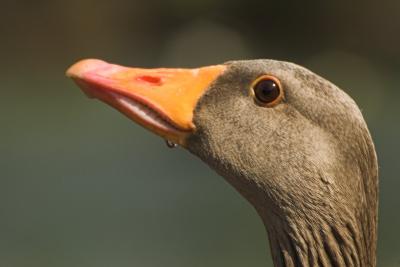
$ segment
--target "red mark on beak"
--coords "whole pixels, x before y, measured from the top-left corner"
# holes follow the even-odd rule
[[[145,75],[141,75],[136,77],[136,80],[143,82],[150,83],[150,84],[159,86],[162,85],[162,79],[160,77],[154,76]]]

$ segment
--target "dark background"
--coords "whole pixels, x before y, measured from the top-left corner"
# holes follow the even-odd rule
[[[400,1],[254,1],[211,0],[125,1],[64,0],[1,1],[0,9],[0,266],[21,267],[161,266],[272,266],[263,225],[251,206],[220,177],[197,159],[182,149],[169,150],[162,140],[144,130],[102,103],[88,100],[64,74],[66,68],[78,59],[92,57],[126,65],[141,67],[191,67],[218,63],[234,59],[269,58],[291,61],[305,66],[339,85],[354,98],[361,108],[375,141],[380,163],[379,266],[400,266],[400,198],[399,194],[400,106]]]

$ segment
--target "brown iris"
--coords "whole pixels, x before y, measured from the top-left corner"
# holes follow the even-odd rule
[[[276,105],[282,99],[283,95],[283,91],[280,83],[279,80],[274,77],[267,75],[266,75],[257,79],[254,83],[252,87],[256,101],[260,104],[269,107]]]

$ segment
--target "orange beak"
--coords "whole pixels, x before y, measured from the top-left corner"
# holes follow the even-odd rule
[[[141,125],[164,138],[184,146],[187,135],[196,130],[193,121],[193,113],[199,99],[205,92],[213,81],[227,68],[222,65],[211,66],[194,69],[170,69],[166,68],[152,69],[129,68],[94,59],[87,59],[78,62],[68,69],[67,73],[88,96],[96,98],[110,105]]]

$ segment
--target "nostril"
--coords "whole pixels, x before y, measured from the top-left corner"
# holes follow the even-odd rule
[[[136,80],[144,82],[153,84],[154,85],[161,85],[162,83],[162,79],[160,77],[154,76],[145,75],[141,75],[136,77]]]

